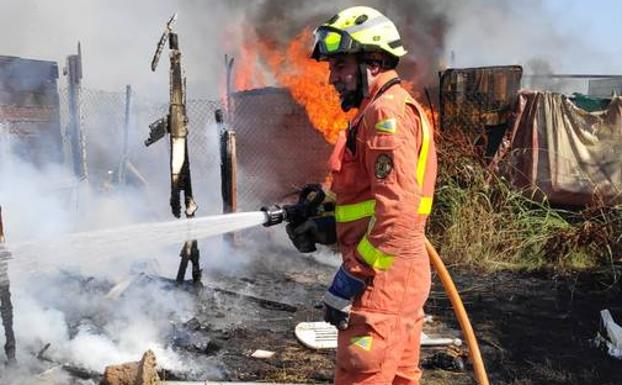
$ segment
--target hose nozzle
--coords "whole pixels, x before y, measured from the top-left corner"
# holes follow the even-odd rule
[[[279,206],[276,205],[272,207],[268,207],[264,206],[260,210],[264,212],[266,216],[266,220],[262,225],[266,227],[270,227],[281,223],[286,220],[287,215],[286,210]]]

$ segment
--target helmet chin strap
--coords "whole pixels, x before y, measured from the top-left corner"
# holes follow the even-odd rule
[[[364,62],[359,62],[359,88],[361,96],[361,101],[369,96],[369,92],[368,79],[367,72],[368,64]]]
[[[369,96],[369,90],[367,72],[367,63],[361,61],[358,65],[358,84],[356,90],[349,92],[343,99],[341,103],[341,107],[343,111],[347,112],[353,108],[359,108],[363,100]]]

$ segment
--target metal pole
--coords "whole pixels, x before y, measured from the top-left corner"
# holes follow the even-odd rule
[[[227,148],[227,156],[228,166],[230,174],[229,178],[230,180],[230,212],[237,212],[237,164],[236,133],[231,130],[228,131]]]
[[[8,258],[11,254],[4,251],[4,246],[5,240],[1,205],[0,208],[0,313],[5,333],[5,344],[4,348],[9,365],[17,364],[15,355],[16,349],[16,343],[13,328],[13,307],[11,301],[8,272]]]
[[[127,164],[129,156],[129,131],[131,115],[132,99],[132,90],[131,85],[126,85],[125,110],[124,132],[123,139],[123,147],[121,159],[118,172],[118,180],[119,184],[125,184],[126,178]]]
[[[67,65],[65,69],[65,73],[68,78],[68,101],[69,123],[69,133],[71,140],[71,148],[74,172],[77,178],[87,180],[86,139],[81,126],[80,101],[82,72],[81,57],[81,46],[78,42],[78,55],[69,55],[67,58]]]
[[[227,55],[225,55],[225,59],[226,81],[226,88],[225,109],[228,121],[231,121],[231,117],[230,113],[231,105],[230,106],[231,101],[230,98],[232,90],[232,84],[231,86],[232,76],[232,69],[234,61],[234,58]]]

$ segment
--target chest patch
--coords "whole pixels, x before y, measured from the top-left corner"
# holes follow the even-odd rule
[[[393,162],[392,158],[388,155],[384,154],[380,154],[376,159],[375,168],[375,174],[376,178],[381,179],[385,179],[391,172],[393,168]]]

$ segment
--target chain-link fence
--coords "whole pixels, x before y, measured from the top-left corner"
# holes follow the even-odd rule
[[[161,190],[163,195],[168,193],[170,180],[169,172],[169,145],[167,136],[148,148],[143,144],[149,133],[149,124],[160,118],[165,117],[168,112],[168,103],[151,101],[134,93],[130,94],[129,118],[126,131],[126,110],[127,96],[125,92],[110,92],[82,88],[79,95],[80,125],[85,136],[88,180],[93,187],[106,190],[113,187],[119,180],[119,173],[124,171],[125,179],[128,184],[144,188]],[[187,112],[189,119],[189,147],[191,170],[195,197],[202,207],[211,206],[203,203],[207,199],[216,199],[220,190],[214,185],[219,177],[218,133],[214,119],[214,111],[222,106],[217,100],[187,100]],[[70,137],[67,131],[69,116],[67,90],[60,90],[60,113],[63,139],[64,157],[67,163],[72,163],[69,143]],[[124,143],[127,134],[127,144]]]
[[[320,132],[313,128],[303,107],[295,102],[288,90],[281,88],[264,88],[255,90],[235,93],[231,98],[232,107],[231,128],[236,131],[238,168],[238,209],[243,210],[255,210],[259,207],[280,201],[287,197],[294,198],[294,194],[299,188],[308,183],[322,183],[328,176],[328,159],[333,147],[326,142]]]
[[[231,96],[232,109],[225,128],[236,131],[237,145],[238,177],[237,183],[238,210],[255,210],[260,206],[278,201],[307,183],[322,183],[328,176],[327,160],[333,147],[312,127],[303,108],[297,104],[286,89],[267,88],[236,93]],[[126,93],[82,89],[80,93],[80,122],[86,138],[88,178],[92,186],[103,188],[112,188],[125,157],[123,151],[124,145],[126,110]],[[166,194],[169,190],[169,146],[167,137],[147,148],[144,144],[149,132],[149,124],[167,114],[169,104],[152,102],[132,93],[128,132],[126,181],[156,189]],[[194,194],[199,206],[219,208],[220,204],[206,204],[205,200],[220,200],[220,170],[219,135],[214,112],[222,107],[220,102],[207,100],[188,100],[186,107],[189,119],[189,151]],[[64,89],[61,93],[61,126],[68,127],[67,93]],[[72,161],[68,154],[68,137],[65,131],[65,159]]]

